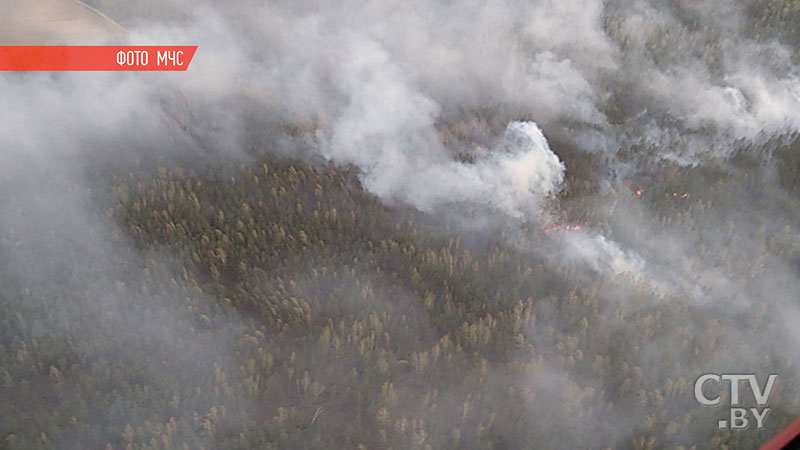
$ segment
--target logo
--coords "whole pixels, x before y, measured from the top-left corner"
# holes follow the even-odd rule
[[[694,387],[694,394],[697,401],[704,406],[711,407],[719,407],[722,403],[720,392],[727,387],[730,401],[729,418],[718,421],[719,429],[742,430],[748,429],[753,420],[759,430],[764,429],[764,421],[772,409],[767,406],[777,378],[777,374],[770,374],[761,388],[756,374],[703,374],[696,381]],[[746,407],[743,398],[748,392],[752,394],[756,407]],[[745,382],[744,389],[740,390],[741,382]],[[716,395],[706,395],[708,393],[717,391]]]

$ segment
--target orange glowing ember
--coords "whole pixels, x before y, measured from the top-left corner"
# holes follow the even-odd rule
[[[687,192],[682,193],[676,192],[672,192],[671,197],[676,198],[685,199],[689,199],[691,196],[691,194]],[[640,188],[639,188],[635,190],[635,195],[638,197],[642,197],[645,191],[644,189]],[[670,197],[669,193],[666,193],[667,197]]]
[[[543,230],[546,234],[550,234],[557,231],[577,231],[582,230],[585,226],[578,224],[564,224],[558,225],[551,226]]]

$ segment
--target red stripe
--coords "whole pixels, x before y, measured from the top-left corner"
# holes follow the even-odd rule
[[[800,434],[800,417],[799,417],[790,424],[770,441],[760,447],[760,450],[779,450],[783,449],[795,438]]]
[[[0,71],[186,71],[194,55],[197,46],[0,46]]]

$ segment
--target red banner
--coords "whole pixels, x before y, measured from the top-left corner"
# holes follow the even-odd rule
[[[186,71],[198,46],[0,46],[0,71]]]

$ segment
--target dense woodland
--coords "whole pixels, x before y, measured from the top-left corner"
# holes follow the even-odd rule
[[[714,411],[697,407],[692,397],[693,376],[712,360],[735,366],[747,348],[731,347],[728,333],[744,333],[743,342],[782,339],[765,310],[747,310],[747,320],[693,306],[681,297],[650,303],[651,292],[624,287],[636,280],[599,278],[544,256],[503,245],[500,237],[464,244],[456,231],[407,209],[386,207],[363,191],[352,171],[266,156],[252,161],[190,169],[175,167],[113,174],[87,196],[109,205],[102,213],[116,225],[104,230],[113,249],[72,248],[68,242],[75,224],[51,223],[38,232],[43,242],[19,242],[25,230],[2,230],[2,252],[60,249],[64,259],[30,277],[15,267],[2,267],[2,422],[4,448],[515,448],[578,448],[591,441],[591,448],[751,448],[786,423],[800,407],[794,381],[785,377],[773,399],[774,414],[766,432],[713,432]],[[712,264],[728,264],[730,272],[757,274],[752,261],[773,254],[797,264],[800,242],[791,223],[762,223],[754,238],[731,222],[724,226],[726,239],[755,241],[758,253],[742,258],[721,254],[736,246],[710,244],[698,224],[720,222],[718,202],[735,204],[740,195],[730,189],[759,189],[758,182],[737,186],[723,171],[663,169],[663,180],[649,187],[644,199],[662,231],[672,228],[707,249],[701,254]],[[759,363],[781,374],[796,373],[795,363],[765,351]],[[679,186],[701,193],[681,202],[665,194]],[[533,243],[553,239],[532,227],[528,232]],[[552,373],[551,386],[538,386],[538,373]],[[659,343],[659,362],[648,361],[652,342]],[[781,179],[790,191],[797,179],[782,173]],[[613,225],[598,220],[595,226],[613,231]]]
[[[780,307],[794,302],[800,268],[800,135],[789,133],[756,142],[738,141],[725,157],[690,167],[647,158],[658,150],[643,144],[622,148],[611,160],[599,153],[582,153],[568,141],[569,127],[560,123],[544,131],[566,168],[565,189],[545,207],[545,219],[474,229],[459,215],[421,213],[404,205],[384,203],[363,189],[356,169],[274,152],[267,144],[234,162],[171,159],[121,164],[96,161],[75,181],[57,181],[21,201],[4,183],[0,187],[0,374],[0,449],[516,449],[753,449],[800,414],[798,364]],[[720,431],[716,425],[727,409],[700,407],[693,397],[694,380],[702,373],[724,371],[780,374],[765,430]],[[588,236],[604,235],[662,265],[643,273],[603,273],[562,256],[570,224],[581,224]],[[793,0],[752,1],[748,31],[755,40],[779,39],[797,48],[800,2]],[[712,35],[691,34],[691,16],[684,30],[694,41],[662,29],[646,47],[665,62],[682,53],[677,41],[713,66],[720,44]],[[508,121],[489,117],[441,124],[441,134],[456,141],[502,127]],[[632,112],[613,100],[625,90],[621,85],[603,112],[613,121],[624,123]],[[50,188],[74,200],[79,212],[46,201]],[[686,284],[659,292],[650,281],[663,276]],[[607,184],[609,168],[621,162],[628,170]],[[615,22],[611,13],[605,25],[613,39]],[[703,290],[706,303],[695,302],[695,289]],[[719,284],[709,274],[725,274]]]

